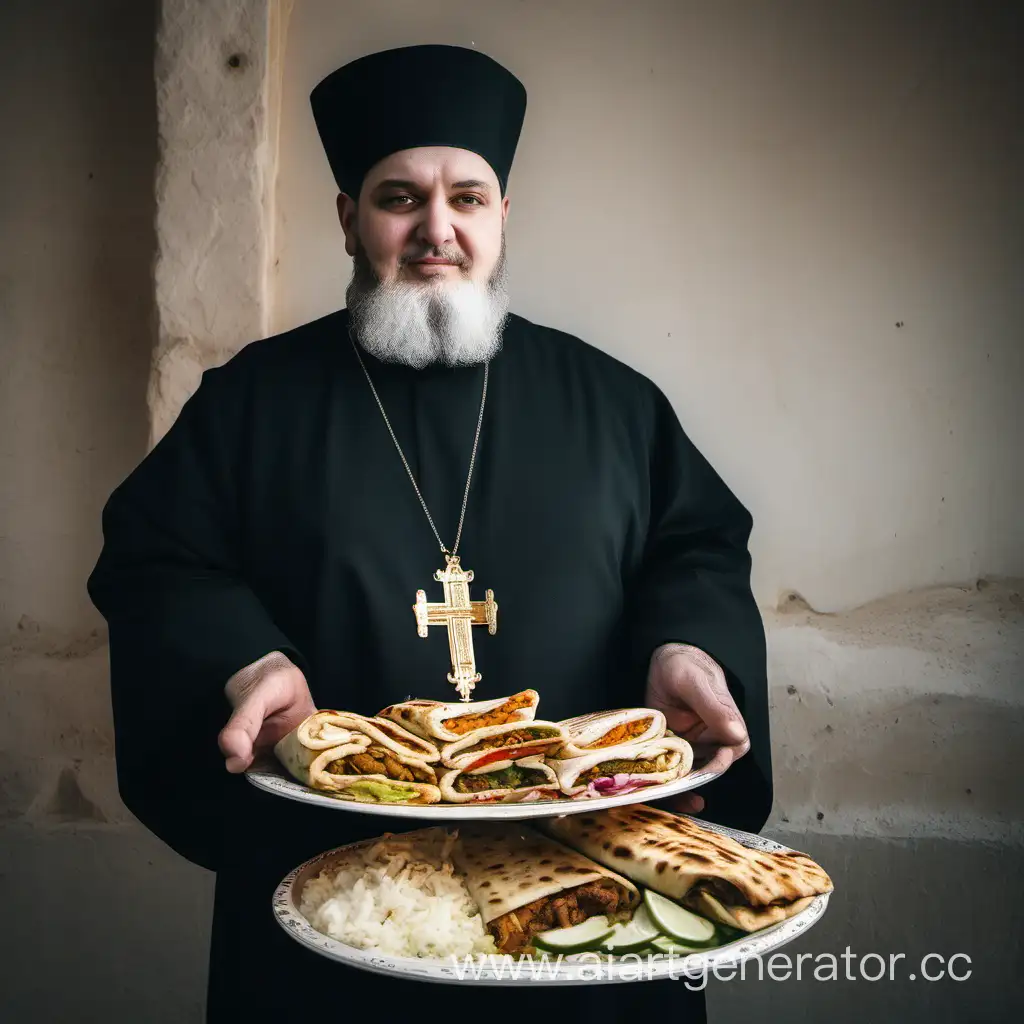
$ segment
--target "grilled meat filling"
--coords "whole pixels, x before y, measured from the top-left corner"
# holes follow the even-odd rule
[[[532,945],[533,937],[548,930],[573,926],[593,916],[606,915],[611,919],[622,914],[629,906],[625,894],[609,879],[600,879],[554,895],[544,897],[495,919],[488,926],[501,953],[514,953],[523,951]]]
[[[705,890],[726,905],[741,905],[747,903],[746,899],[738,888],[724,879],[717,878],[703,879],[695,888]]]
[[[480,752],[491,749],[543,739],[549,739],[556,735],[555,731],[548,727],[536,727],[519,729],[500,735],[487,738],[459,753],[460,758],[467,754]]]
[[[329,769],[333,774],[344,775],[383,775],[390,779],[405,782],[420,782],[432,784],[436,783],[436,777],[431,769],[417,764],[405,764],[396,759],[393,753],[384,747],[373,745],[364,751],[350,755],[332,762]]]

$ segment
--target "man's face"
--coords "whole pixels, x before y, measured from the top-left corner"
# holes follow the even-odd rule
[[[346,291],[351,328],[364,349],[381,360],[420,368],[435,362],[455,366],[479,364],[493,357],[501,348],[508,307],[503,227],[508,207],[493,171],[481,157],[463,150],[441,147],[408,150],[392,155],[373,168],[362,185],[358,204],[343,194],[338,200],[348,253],[353,256],[353,274]]]
[[[338,209],[350,257],[362,251],[379,282],[389,283],[444,284],[466,280],[485,287],[499,262],[509,198],[501,196],[499,182],[491,166],[481,157],[466,150],[444,147],[409,149],[390,155],[372,168],[363,182],[357,203],[347,195],[339,196]]]

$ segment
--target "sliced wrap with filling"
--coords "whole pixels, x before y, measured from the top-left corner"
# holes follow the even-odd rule
[[[441,798],[435,770],[430,762],[440,759],[437,748],[390,722],[379,722],[353,713],[324,710],[315,713],[279,741],[274,748],[276,756],[293,777],[307,786],[346,799],[369,803],[402,803],[419,804],[438,803]]]
[[[576,925],[593,916],[605,915],[611,920],[626,920],[641,899],[636,886],[629,880],[556,841],[533,830],[519,826],[496,823],[492,826],[482,824],[459,829],[459,840],[452,852],[454,865],[463,875],[470,894],[479,907],[484,923],[502,953],[520,953],[531,949],[533,937],[544,931]]]
[[[533,721],[539,701],[539,694],[534,690],[525,690],[511,696],[482,701],[446,703],[430,700],[412,700],[391,705],[381,710],[376,717],[396,722],[406,729],[427,740],[451,743],[459,740],[476,730],[505,723]]]
[[[693,765],[693,752],[689,742],[671,734],[654,740],[601,749],[578,757],[551,761],[563,793],[568,796],[612,796],[632,792],[644,787],[672,781],[688,773]]]
[[[635,708],[591,713],[560,722],[566,734],[566,742],[556,756],[562,758],[580,757],[606,748],[660,738],[666,733],[666,717],[660,710],[646,708]]]
[[[450,770],[441,776],[439,786],[445,802],[460,803],[489,802],[516,802],[528,800],[559,797],[559,784],[554,772],[540,754],[511,761],[500,762],[504,767],[487,766],[476,772],[463,771],[457,768]]]
[[[486,766],[492,771],[507,767],[515,760],[539,754],[548,756],[564,742],[565,735],[561,726],[556,723],[534,720],[527,722],[513,722],[477,729],[456,741],[445,745],[441,750],[441,761],[447,767],[460,769],[464,771],[477,771]]]
[[[792,917],[808,906],[815,896],[833,891],[832,882],[825,870],[805,854],[795,851],[768,853],[746,847],[735,840],[704,828],[696,821],[641,804],[637,804],[595,812],[547,819],[543,831],[636,882],[679,902],[704,917],[749,933]]]

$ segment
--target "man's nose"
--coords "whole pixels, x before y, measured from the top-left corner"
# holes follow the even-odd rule
[[[439,198],[424,205],[422,217],[417,232],[420,241],[436,249],[450,244],[455,241],[450,208],[444,198]]]

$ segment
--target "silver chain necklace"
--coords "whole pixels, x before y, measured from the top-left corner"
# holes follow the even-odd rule
[[[456,557],[462,533],[472,478],[479,442],[487,393],[489,370],[489,361],[484,362],[484,379],[481,399],[471,456],[457,532],[453,547],[450,552],[443,543],[410,467],[388,418],[383,405],[362,357],[358,345],[350,332],[349,336],[356,356],[367,380],[392,440],[405,468],[417,496],[442,552],[448,559]]]

